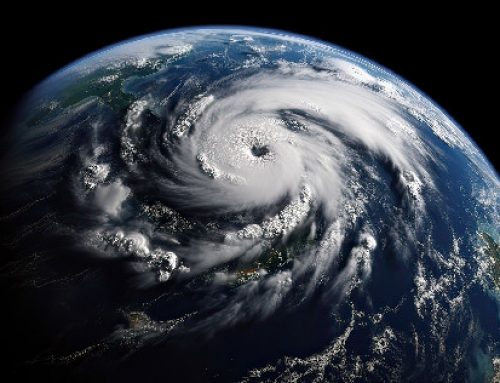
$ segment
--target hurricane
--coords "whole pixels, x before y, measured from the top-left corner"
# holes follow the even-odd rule
[[[49,340],[28,360],[33,371],[67,372],[81,377],[134,379],[147,370],[147,381],[161,377],[191,381],[445,381],[492,379],[500,373],[498,262],[499,177],[478,148],[456,122],[417,89],[379,65],[339,47],[290,34],[250,29],[201,28],[167,32],[115,45],[70,65],[35,88],[20,110],[2,193],[13,207],[1,219],[9,251],[15,255],[6,269],[20,299],[40,300],[45,308],[30,312],[40,320]]]

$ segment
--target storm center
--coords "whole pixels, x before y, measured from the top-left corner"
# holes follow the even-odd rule
[[[261,157],[269,153],[269,149],[267,146],[263,146],[253,145],[251,148],[251,152],[253,156],[257,157]]]

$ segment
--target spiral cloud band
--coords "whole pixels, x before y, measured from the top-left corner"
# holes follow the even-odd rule
[[[360,86],[358,79],[334,67],[317,71],[306,66],[281,63],[276,69],[258,72],[242,79],[228,79],[187,101],[179,118],[171,119],[157,137],[154,148],[144,144],[143,131],[151,128],[143,121],[143,114],[156,107],[148,97],[135,102],[128,110],[122,140],[122,156],[127,162],[134,177],[139,176],[143,166],[156,161],[160,170],[169,169],[168,176],[154,174],[161,198],[176,206],[178,210],[201,211],[220,217],[228,213],[261,210],[262,218],[220,230],[224,239],[203,238],[176,251],[189,263],[191,272],[203,272],[232,260],[253,261],[275,243],[285,243],[295,230],[307,230],[323,249],[341,245],[347,225],[355,226],[358,216],[366,214],[367,204],[376,202],[376,195],[370,195],[365,184],[381,182],[375,167],[388,171],[396,185],[402,215],[418,212],[413,222],[424,214],[423,179],[429,194],[433,191],[432,181],[424,168],[431,155],[418,138],[416,127],[408,123],[404,106],[383,92],[374,92],[368,84]],[[308,249],[286,273],[298,279],[305,272],[304,263],[314,265],[315,274],[326,274],[337,253],[326,249],[328,256],[321,260],[322,251]],[[366,253],[360,260],[369,269],[370,251],[376,246],[376,238],[363,232]],[[355,66],[346,68],[358,75],[363,71]],[[363,180],[359,173],[359,168],[367,172]],[[118,199],[126,192],[115,192]],[[283,207],[274,212],[279,204]]]

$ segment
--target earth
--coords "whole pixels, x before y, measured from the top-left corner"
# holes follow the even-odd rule
[[[26,376],[49,377],[54,381],[379,382],[500,381],[500,319],[499,176],[480,149],[452,118],[411,84],[369,60],[337,46],[280,31],[245,28],[208,27],[173,30],[139,38],[106,48],[65,67],[34,88],[22,103],[12,124],[10,149],[3,166],[2,205],[2,291],[12,304],[3,315],[11,319],[10,332],[18,347],[9,348],[13,362],[9,366],[18,378]]]

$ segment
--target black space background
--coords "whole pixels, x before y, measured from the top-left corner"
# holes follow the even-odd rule
[[[350,9],[343,9],[334,2],[313,2],[297,5],[291,2],[287,5],[247,3],[237,2],[227,6],[220,3],[204,4],[201,10],[195,2],[173,5],[169,2],[155,3],[144,2],[124,3],[106,7],[104,3],[67,3],[63,6],[39,6],[35,8],[28,3],[20,2],[12,5],[1,17],[2,38],[0,123],[4,135],[9,116],[19,98],[34,85],[63,66],[84,55],[110,44],[139,35],[165,29],[192,25],[223,24],[262,26],[292,31],[329,41],[363,55],[394,71],[429,95],[468,131],[498,170],[499,166],[496,114],[498,110],[490,100],[490,89],[494,89],[498,81],[493,74],[499,63],[492,58],[498,42],[493,10],[479,6],[455,6],[442,11],[421,3],[407,3],[395,8],[383,7],[378,4],[367,9],[359,2]]]

